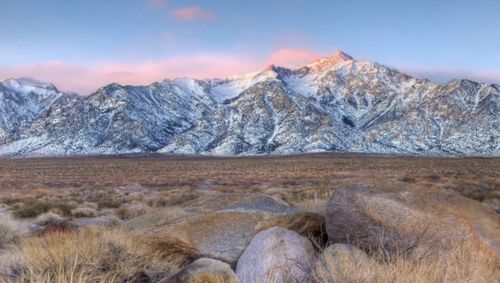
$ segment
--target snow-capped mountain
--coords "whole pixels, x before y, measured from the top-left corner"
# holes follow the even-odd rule
[[[19,79],[10,79],[0,83],[0,139],[1,143],[16,140],[20,131],[30,126],[32,122],[39,118],[41,114],[49,109],[51,105],[60,100],[66,103],[73,99],[77,99],[77,95],[65,94],[58,91],[54,85],[45,83],[29,78],[21,78]]]
[[[88,97],[79,97],[59,92],[54,86],[29,79],[8,80],[0,84],[0,155],[38,155],[105,154],[144,152],[159,152],[171,154],[203,154],[226,155],[275,153],[280,154],[329,151],[439,155],[448,154],[499,155],[500,121],[499,111],[500,97],[500,86],[463,80],[440,84],[414,78],[376,63],[355,60],[341,51],[298,69],[289,69],[272,65],[262,71],[225,79],[199,80],[185,78],[165,81],[146,86],[124,86],[113,84],[103,87]]]

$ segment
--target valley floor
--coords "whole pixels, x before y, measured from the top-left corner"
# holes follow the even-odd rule
[[[200,216],[207,217],[244,201],[268,212],[278,209],[287,215],[299,211],[327,219],[327,230],[329,218],[328,200],[342,189],[367,188],[371,190],[408,191],[450,192],[461,199],[466,199],[466,207],[478,208],[483,213],[490,213],[494,223],[500,212],[500,158],[437,158],[343,154],[309,154],[292,156],[270,156],[225,158],[215,157],[177,157],[156,155],[7,159],[0,159],[0,282],[63,282],[70,279],[74,282],[154,282],[163,280],[203,255],[211,254],[196,246],[198,238],[179,242],[168,234],[176,229],[189,236],[186,219],[195,223]],[[500,279],[498,258],[488,253],[470,257],[472,243],[467,242],[441,253],[423,257],[416,246],[414,254],[399,254],[388,257],[386,251],[375,251],[359,245],[373,260],[362,268],[357,265],[344,266],[343,275],[328,268],[328,256],[319,257],[325,262],[321,267],[317,265],[303,281],[324,282],[489,282]],[[330,244],[326,235],[315,235],[313,241],[316,252],[321,253]],[[212,256],[228,263],[237,271],[236,262],[225,255]],[[279,225],[301,233],[294,224],[284,224],[280,217]],[[498,226],[486,231],[490,235],[499,235]],[[85,242],[87,253],[77,246]],[[421,209],[426,204],[419,204],[411,209]],[[199,224],[199,230],[212,228]],[[42,263],[52,261],[51,267]],[[241,206],[243,212],[249,206]]]

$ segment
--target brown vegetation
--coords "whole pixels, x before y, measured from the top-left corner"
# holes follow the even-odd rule
[[[153,237],[141,228],[160,226],[197,214],[204,215],[246,199],[250,195],[265,195],[311,212],[325,215],[328,199],[340,189],[360,187],[396,190],[403,188],[430,190],[451,190],[480,203],[498,213],[500,194],[500,158],[433,158],[319,154],[313,155],[277,157],[219,158],[205,157],[201,158],[150,156],[12,159],[0,159],[0,204],[6,204],[12,217],[0,216],[0,281],[10,279],[14,282],[121,282],[163,278],[195,259],[198,252],[188,245],[172,239]],[[500,282],[498,259],[465,241],[443,251],[436,247],[436,252],[423,254],[424,247],[414,246],[409,252],[388,256],[382,251],[367,251],[373,260],[362,266],[331,266],[332,260],[317,266],[311,278],[319,282]],[[138,231],[130,232],[118,227],[122,220],[139,227]],[[36,223],[41,229],[26,237],[26,222]],[[320,253],[327,243],[316,238],[315,246]],[[99,228],[74,228],[91,226],[96,223]]]
[[[39,237],[24,240],[10,258],[4,262],[4,266],[9,266],[11,273],[17,276],[16,281],[41,282],[127,282],[132,281],[142,274],[148,272],[147,276],[154,278],[176,270],[180,266],[193,256],[193,250],[172,240],[133,235],[122,230],[92,229],[83,229],[78,231],[66,233],[54,233]]]

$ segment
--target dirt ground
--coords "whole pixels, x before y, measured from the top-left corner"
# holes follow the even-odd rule
[[[481,201],[500,197],[500,158],[442,158],[396,157],[369,155],[341,154],[316,154],[279,157],[270,156],[227,158],[205,157],[171,157],[159,155],[55,158],[5,159],[0,159],[0,196],[6,196],[11,193],[20,194],[33,191],[70,190],[105,190],[128,185],[139,185],[153,190],[166,191],[179,189],[232,191],[236,190],[255,191],[284,188],[296,191],[320,193],[333,190],[346,186],[403,186],[437,187],[456,190],[464,195]]]

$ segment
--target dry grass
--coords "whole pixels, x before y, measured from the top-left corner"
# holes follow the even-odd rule
[[[0,280],[9,280],[16,282],[130,282],[146,276],[157,279],[177,269],[193,256],[194,252],[191,248],[170,240],[136,236],[122,230],[106,230],[86,229],[80,231],[61,233],[55,233],[22,241],[16,252],[5,262],[0,265]]]
[[[26,227],[19,222],[7,216],[0,216],[0,251],[7,248],[11,245],[16,243],[20,241],[22,236],[27,233]]]
[[[417,250],[410,255],[401,255],[393,257],[392,261],[387,261],[383,258],[376,256],[368,262],[363,263],[351,261],[347,261],[340,263],[327,255],[324,260],[318,262],[314,274],[315,282],[334,282],[353,283],[357,282],[422,283],[430,282],[449,283],[461,282],[480,283],[500,282],[500,263],[497,257],[485,252],[481,249],[468,243],[456,244],[453,249],[440,251],[424,257]]]
[[[299,188],[321,190],[321,187],[334,188],[355,183],[361,183],[396,186],[407,185],[427,187],[438,186],[461,191],[477,199],[493,197],[492,191],[500,191],[500,158],[438,158],[392,157],[365,155],[320,154],[313,155],[278,157],[250,157],[244,158],[174,157],[156,156],[128,157],[124,156],[65,158],[7,159],[0,159],[0,190],[4,192],[1,198],[16,197],[22,199],[26,197],[25,191],[43,197],[54,196],[54,190],[60,189],[64,190],[71,189],[76,193],[73,197],[81,197],[80,192],[107,192],[121,186],[129,186],[133,184],[155,190],[168,190],[178,188],[184,191],[191,189],[211,189],[229,191],[245,189],[250,190],[261,190],[264,186],[269,187],[293,189]]]
[[[22,205],[16,208],[13,213],[16,217],[23,218],[29,218],[36,217],[44,213],[49,212],[54,212],[63,215],[67,216],[71,215],[71,211],[74,207],[66,202],[58,201],[50,201],[31,199],[28,198],[22,201]]]
[[[144,204],[134,204],[129,206],[120,208],[116,211],[117,216],[121,219],[124,220],[129,220],[137,217],[147,213],[151,210],[149,207]]]
[[[121,222],[114,214],[125,220],[168,206],[177,206],[173,210],[188,205],[204,194],[249,193],[267,194],[309,211],[324,214],[328,198],[338,189],[358,186],[392,188],[410,187],[414,188],[454,190],[467,197],[480,201],[494,208],[500,197],[500,158],[428,158],[357,155],[320,154],[303,156],[230,158],[192,157],[137,156],[62,158],[0,159],[0,203],[8,204],[14,216],[31,219],[48,212],[58,214],[66,218],[88,216],[94,214],[78,208],[83,207],[94,209],[97,215],[116,223]],[[5,270],[17,277],[9,279],[14,282],[113,282],[136,281],[145,275],[158,279],[182,265],[195,254],[191,248],[167,239],[157,239],[108,228],[76,230],[54,229],[38,237],[22,239],[17,221],[0,219],[0,250],[3,245],[15,250],[10,256],[0,259],[0,282],[7,280]],[[459,246],[446,252],[440,250],[422,257],[417,248],[411,253],[392,257],[388,260],[387,256],[374,256],[375,260],[363,267],[348,266],[336,271],[332,265],[317,269],[314,275],[319,282],[500,282],[498,260],[471,247]]]
[[[71,215],[75,217],[94,217],[97,215],[97,211],[93,208],[89,207],[78,207],[72,210],[71,211]]]

